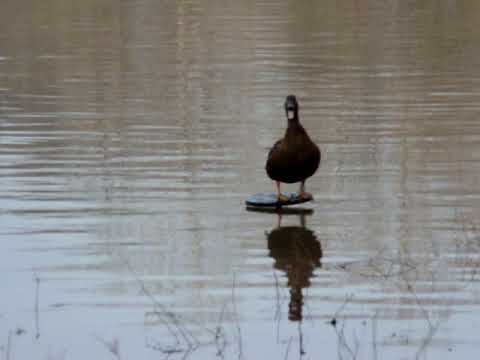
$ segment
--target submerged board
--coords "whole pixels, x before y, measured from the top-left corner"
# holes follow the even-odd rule
[[[279,208],[283,206],[295,205],[311,201],[314,198],[301,198],[298,193],[281,193],[285,196],[288,197],[288,201],[284,201],[280,202],[277,197],[277,193],[259,193],[254,195],[253,195],[246,200],[245,203],[247,207],[262,207]]]

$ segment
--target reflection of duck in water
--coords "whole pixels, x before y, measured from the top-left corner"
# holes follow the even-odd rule
[[[317,239],[314,232],[305,226],[305,215],[301,215],[301,226],[280,226],[270,232],[267,237],[271,257],[275,259],[275,268],[286,272],[290,289],[289,319],[293,321],[300,321],[302,318],[302,312],[303,298],[302,289],[310,286],[310,279],[313,275],[314,269],[321,266],[322,251],[320,242]]]

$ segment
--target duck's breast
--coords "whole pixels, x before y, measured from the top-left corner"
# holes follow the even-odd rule
[[[291,143],[289,144],[284,141],[273,147],[267,160],[266,170],[269,177],[274,180],[286,183],[293,183],[302,181],[314,174],[318,167],[320,159],[320,152],[317,146],[310,141],[307,143]]]

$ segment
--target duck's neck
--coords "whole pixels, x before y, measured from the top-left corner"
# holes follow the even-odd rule
[[[288,121],[288,127],[295,127],[300,125],[300,123],[297,115],[296,114],[293,118],[289,118]]]
[[[287,116],[288,121],[288,125],[287,129],[291,129],[293,130],[297,129],[302,128],[302,125],[301,125],[299,120],[298,113],[296,112],[293,117],[289,118]]]
[[[287,139],[287,141],[292,141],[297,138],[298,135],[305,133],[305,131],[299,120],[297,116],[296,116],[291,119],[288,119],[288,124],[285,135],[285,139]]]

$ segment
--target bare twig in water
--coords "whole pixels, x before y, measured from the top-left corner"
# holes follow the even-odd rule
[[[355,348],[354,350],[348,345],[344,331],[345,327],[345,321],[343,321],[342,326],[339,330],[338,327],[334,327],[336,333],[338,338],[338,351],[339,359],[343,359],[342,355],[342,348],[347,350],[347,351],[350,356],[351,360],[355,360],[358,352],[358,342],[356,338],[355,341]]]
[[[339,359],[343,359],[342,354],[342,348],[346,350],[351,359],[351,360],[355,360],[357,356],[359,348],[358,340],[354,332],[355,342],[355,346],[353,350],[348,344],[346,340],[346,337],[344,332],[345,328],[345,317],[344,315],[341,328],[338,327],[339,317],[350,301],[351,301],[355,295],[351,294],[346,296],[345,300],[335,313],[332,318],[330,322],[336,333],[338,338],[338,353]]]
[[[184,353],[183,358],[182,356],[182,360],[186,360],[198,347],[199,346],[196,346],[192,347],[188,349]],[[166,360],[168,360],[168,358],[170,355],[170,354],[168,355]]]
[[[423,307],[420,301],[414,288],[411,283],[406,277],[402,275],[402,279],[405,283],[408,291],[413,297],[418,307],[423,314],[427,322],[430,329],[433,327],[432,323],[430,319],[430,315],[428,311]]]
[[[288,358],[289,353],[292,340],[293,340],[293,337],[290,337],[287,347],[284,359],[287,360]]]
[[[354,295],[355,294],[351,294],[347,296],[342,304],[337,310],[333,316],[330,322],[331,325],[335,327],[336,326],[338,317],[352,299],[353,299]]]
[[[243,352],[242,335],[241,328],[239,322],[238,313],[237,309],[235,296],[236,280],[235,272],[233,273],[232,294],[232,301],[236,325],[238,337],[238,358],[241,359],[243,358]]]
[[[11,345],[12,331],[9,331],[8,336],[6,349],[6,353],[5,358],[6,360],[10,360],[11,349]]]
[[[357,357],[360,345],[359,342],[356,332],[354,330],[354,339],[355,345],[353,359],[356,359]]]
[[[119,348],[119,343],[117,338],[116,340],[116,338],[111,341],[108,341],[97,336],[95,336],[95,339],[106,347],[110,353],[114,355],[116,359],[121,360]]]
[[[415,359],[418,360],[423,353],[429,345],[431,342],[440,325],[441,321],[442,320],[438,320],[436,324],[432,326],[429,322],[429,330],[426,336],[423,340],[420,347],[415,355]]]
[[[303,340],[303,331],[301,326],[302,322],[300,320],[298,323],[299,342],[299,358],[301,359],[305,353],[304,349]]]
[[[377,360],[378,358],[377,341],[378,321],[378,310],[376,310],[375,314],[372,320],[372,343],[374,360]]]
[[[36,277],[35,278],[36,283],[35,300],[35,324],[36,334],[36,338],[37,340],[40,336],[39,321],[39,305],[40,285],[40,278]]]
[[[151,292],[147,288],[144,283],[135,272],[128,261],[124,261],[131,274],[137,282],[143,294],[149,298],[154,306],[161,311],[154,311],[170,333],[174,336],[175,340],[174,348],[167,348],[159,347],[160,351],[167,353],[176,352],[180,351],[180,338],[183,339],[187,346],[186,352],[187,351],[197,348],[200,344],[198,340],[181,322],[179,316],[170,311],[168,311],[164,305],[158,302]]]
[[[198,321],[197,324],[202,327],[205,332],[212,335],[211,341],[201,341],[184,325],[185,321],[182,317],[167,309],[167,307],[159,302],[148,288],[145,283],[137,274],[131,265],[129,261],[122,256],[118,256],[135,281],[138,283],[141,293],[147,297],[151,302],[153,306],[153,311],[145,313],[145,317],[149,314],[154,316],[162,323],[173,338],[174,344],[166,346],[163,340],[161,342],[154,339],[145,338],[146,347],[167,355],[167,358],[176,353],[183,353],[185,359],[201,346],[215,345],[218,340],[219,333],[202,325]],[[196,322],[192,319],[189,319],[189,322]]]
[[[225,350],[227,343],[222,323],[223,323],[223,319],[226,307],[226,303],[224,303],[223,307],[222,305],[222,310],[219,317],[218,322],[215,333],[215,345],[217,349],[217,351],[216,355],[222,359],[224,359],[225,354]]]
[[[281,307],[280,294],[279,283],[278,278],[275,272],[276,271],[273,271],[273,275],[275,280],[276,300],[276,304],[275,319],[277,322],[277,327],[276,331],[277,339],[277,345],[280,341],[280,332],[281,312]]]

